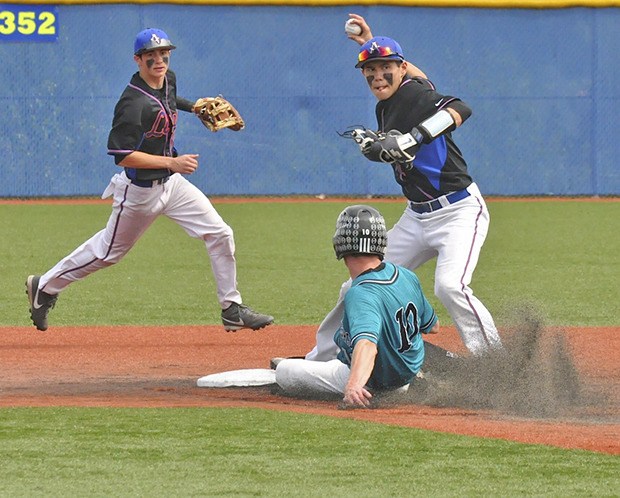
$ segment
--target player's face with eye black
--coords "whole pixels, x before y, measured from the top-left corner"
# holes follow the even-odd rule
[[[148,82],[161,80],[165,75],[169,67],[170,57],[170,49],[155,49],[134,57],[138,65],[141,76]]]
[[[395,61],[370,61],[364,65],[361,70],[372,92],[378,100],[385,100],[391,97],[399,87],[402,80],[406,72],[406,64]]]

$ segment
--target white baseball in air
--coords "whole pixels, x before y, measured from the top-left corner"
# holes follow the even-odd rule
[[[350,19],[346,21],[345,26],[345,31],[347,34],[354,35],[356,36],[361,34],[362,32],[362,28],[357,24],[353,22],[355,20],[351,19]]]

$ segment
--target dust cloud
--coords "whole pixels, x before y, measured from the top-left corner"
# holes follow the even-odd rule
[[[517,311],[518,322],[500,331],[504,347],[480,357],[453,357],[440,348],[430,345],[427,349],[427,359],[423,368],[424,378],[413,383],[407,395],[409,402],[434,406],[493,410],[508,415],[537,418],[593,418],[591,407],[596,407],[595,413],[605,413],[602,408],[608,403],[604,392],[593,389],[581,378],[572,356],[565,332],[557,328],[546,327],[540,313],[528,307]]]

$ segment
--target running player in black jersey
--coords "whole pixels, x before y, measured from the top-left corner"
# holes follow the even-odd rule
[[[232,229],[226,224],[206,196],[183,176],[192,174],[198,167],[198,154],[178,154],[174,146],[175,129],[179,110],[192,112],[193,103],[176,95],[176,75],[169,69],[171,52],[175,47],[165,32],[159,29],[149,28],[138,33],[134,45],[134,59],[138,68],[116,105],[113,122],[108,141],[108,152],[123,171],[115,175],[101,197],[113,197],[112,211],[106,227],[80,246],[43,275],[30,275],[26,283],[32,321],[39,331],[48,329],[48,312],[55,304],[59,293],[72,283],[121,260],[159,215],[165,215],[182,227],[188,235],[203,240],[210,258],[217,289],[217,297],[222,310],[222,321],[226,331],[235,331],[243,328],[260,329],[272,323],[273,317],[261,314],[244,305],[237,287],[235,249]],[[165,278],[165,270],[158,261],[152,261],[152,268]],[[149,296],[148,289],[135,289],[144,299],[157,300],[157,296]]]

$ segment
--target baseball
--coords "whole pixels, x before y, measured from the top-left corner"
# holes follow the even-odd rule
[[[345,33],[349,35],[354,35],[356,36],[361,34],[362,33],[362,29],[359,25],[355,23],[353,19],[350,19],[346,21],[345,26]]]

